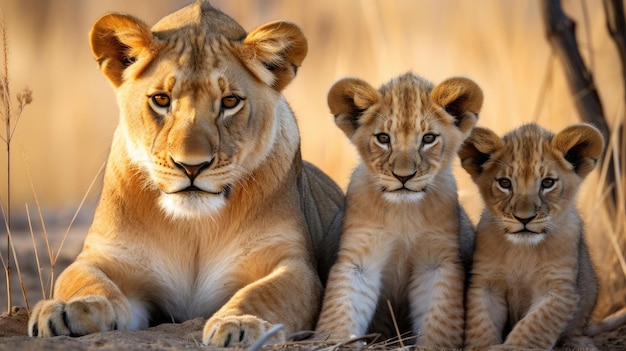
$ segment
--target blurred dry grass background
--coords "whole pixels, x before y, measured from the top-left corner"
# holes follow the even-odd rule
[[[537,122],[555,131],[579,121],[560,63],[546,39],[539,1],[482,0],[478,1],[446,0],[257,0],[213,0],[213,4],[235,19],[247,30],[275,19],[289,20],[301,26],[309,41],[309,53],[294,82],[286,89],[285,94],[300,122],[303,156],[327,172],[344,188],[358,159],[353,148],[335,125],[326,105],[326,92],[335,80],[347,76],[359,76],[377,87],[395,76],[410,70],[436,83],[453,75],[469,76],[480,84],[485,94],[485,103],[479,123],[501,134],[523,123]],[[118,114],[114,94],[92,58],[87,39],[91,24],[101,15],[110,11],[129,12],[151,25],[163,16],[185,5],[189,0],[119,0],[97,1],[73,0],[0,0],[7,28],[10,48],[9,58],[11,85],[15,91],[27,85],[34,91],[34,102],[24,112],[14,140],[12,166],[13,188],[12,192],[15,222],[24,217],[24,204],[34,202],[27,174],[28,168],[42,208],[53,217],[60,213],[62,225],[67,222],[106,157]],[[624,94],[617,52],[607,32],[601,0],[563,0],[565,12],[578,23],[577,34],[582,53],[593,71],[610,126],[624,120]],[[589,179],[581,193],[580,206],[588,223],[596,261],[612,284],[604,284],[606,306],[626,301],[624,274],[609,236],[613,235],[622,249],[626,248],[623,206],[618,223],[606,220],[599,204],[603,193],[597,180]],[[465,173],[457,167],[461,199],[475,221],[481,206],[477,191]],[[89,196],[88,204],[96,204],[98,190]],[[5,184],[6,170],[0,169],[0,184]],[[7,162],[4,153],[0,151],[0,166]],[[88,208],[84,210],[87,222],[93,210]],[[6,189],[1,185],[0,196],[5,201]]]

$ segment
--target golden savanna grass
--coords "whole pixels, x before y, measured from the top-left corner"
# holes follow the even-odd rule
[[[561,63],[546,39],[539,1],[484,0],[480,1],[444,0],[322,0],[318,1],[292,0],[212,0],[213,5],[230,15],[248,30],[271,20],[283,19],[298,23],[309,40],[309,53],[294,82],[286,89],[285,94],[300,123],[303,156],[323,169],[345,188],[352,170],[357,164],[357,153],[334,123],[326,104],[326,92],[335,81],[345,76],[357,76],[377,86],[400,74],[410,70],[436,83],[455,75],[467,76],[479,83],[485,94],[484,106],[478,123],[501,134],[523,123],[536,122],[555,132],[580,121],[574,106],[574,97],[568,89]],[[82,1],[5,0],[0,4],[8,29],[11,86],[20,87],[28,84],[36,94],[37,100],[27,108],[12,142],[16,152],[11,160],[13,224],[28,236],[25,202],[35,208],[34,187],[44,218],[61,224],[60,234],[51,239],[56,248],[72,215],[105,159],[118,113],[113,92],[99,72],[88,47],[87,34],[93,22],[107,11],[129,12],[151,24],[163,16],[186,4],[187,0]],[[585,182],[579,197],[579,207],[588,224],[588,234],[596,264],[603,278],[603,294],[599,312],[606,313],[617,303],[626,303],[626,265],[623,254],[626,249],[626,231],[623,174],[619,174],[619,199],[615,217],[610,219],[602,204],[607,193],[600,180],[601,170]],[[577,34],[582,54],[592,69],[610,126],[615,130],[624,119],[624,95],[620,64],[616,49],[607,32],[601,0],[563,1],[564,9],[577,23]],[[481,205],[477,190],[459,166],[454,169],[458,179],[461,199],[473,220],[477,220]],[[78,224],[88,224],[98,192],[96,188],[85,200],[84,218]],[[613,143],[607,155],[624,164],[624,146]],[[0,166],[0,184],[5,184],[7,172]],[[6,206],[7,190],[1,186],[0,197]],[[6,165],[6,154],[0,151],[0,165]],[[87,231],[70,232],[80,239]],[[36,239],[42,229],[40,224],[34,227]],[[0,228],[1,239],[6,237],[6,229]],[[32,299],[39,299],[40,293],[32,292]],[[22,263],[34,258],[20,256]]]
[[[13,137],[24,108],[32,102],[32,92],[29,88],[25,88],[20,92],[15,95],[16,99],[16,103],[12,102],[13,97],[9,80],[8,69],[9,65],[8,58],[8,45],[6,29],[2,12],[0,10],[0,46],[1,50],[0,61],[0,68],[2,68],[0,75],[0,121],[4,127],[4,133],[0,138],[6,151],[6,170],[7,174],[6,179],[6,212],[5,207],[0,201],[0,213],[6,228],[6,255],[0,255],[0,261],[4,269],[7,291],[11,291],[11,267],[14,262],[20,284],[24,301],[28,306],[28,301],[19,264],[12,239],[11,230],[11,180],[10,176],[11,170],[11,146]],[[13,302],[11,293],[7,293],[7,306],[11,307]]]

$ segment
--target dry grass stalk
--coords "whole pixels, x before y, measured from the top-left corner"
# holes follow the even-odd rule
[[[388,300],[387,299],[387,304],[392,320],[398,339],[400,343],[401,348],[403,349],[405,348],[401,335],[392,306],[390,301]]]
[[[42,272],[43,270],[40,264],[37,247],[32,229],[30,213],[27,206],[27,216],[32,239],[35,256],[39,273],[40,282],[42,290],[43,299],[52,298],[53,288],[55,277],[55,268],[61,252],[70,230],[74,223],[88,196],[105,167],[106,163],[104,161],[97,173],[92,180],[73,216],[57,249],[53,249],[49,238],[39,200],[35,189],[27,159],[25,154],[23,154],[25,165],[29,182],[35,202],[43,234],[43,238],[45,243],[48,255],[50,272],[48,283],[49,287],[47,297],[45,291],[45,286],[43,282]]]
[[[54,266],[53,257],[54,257],[50,243],[48,234],[43,216],[42,211],[37,194],[35,190],[27,160],[24,154],[24,161],[26,168],[28,179],[35,202],[41,226],[42,226],[43,237],[47,248],[50,265],[50,276],[49,283],[50,287],[49,291],[52,292],[53,285],[54,281]],[[30,223],[30,216],[29,221]]]
[[[4,219],[5,223],[5,227],[8,235],[8,239],[10,246],[8,249],[10,249],[14,259],[15,265],[17,272],[21,290],[24,301],[25,302],[27,311],[31,312],[30,311],[28,300],[22,274],[20,268],[12,238],[8,220],[7,221],[7,216],[3,206],[0,201],[0,210]],[[11,281],[7,280],[7,285],[8,290],[7,293],[10,297],[11,294],[10,287],[10,282]],[[8,262],[5,266],[7,273],[7,278],[8,280],[8,269],[9,267]],[[8,308],[9,315],[13,311],[11,307]],[[13,299],[9,298],[9,302]],[[3,264],[4,266],[4,259]]]
[[[11,109],[10,104],[10,95],[8,81],[8,62],[7,58],[8,50],[7,38],[3,15],[0,11],[0,30],[2,35],[3,61],[3,73],[0,77],[0,102],[2,105],[0,109],[0,117],[5,123],[5,129],[6,137],[1,137],[6,144],[8,160],[7,161],[7,199],[9,209],[10,207],[10,142],[9,144],[11,126],[10,113]],[[8,313],[10,313],[12,304],[11,291],[10,263],[11,259],[11,253],[10,248],[12,243],[10,234],[10,209],[5,217],[3,212],[4,219],[7,226],[7,259],[2,260],[3,266],[5,270],[7,293]]]
[[[620,136],[624,129],[624,122],[618,118],[609,141],[606,156],[600,168],[599,179],[606,179],[606,174],[609,169],[608,164],[611,159],[615,166],[615,182],[611,188],[598,184],[595,188],[595,192],[592,196],[593,202],[586,212],[598,214],[597,218],[590,218],[590,220],[600,223],[601,228],[593,227],[592,231],[603,236],[595,239],[596,243],[600,248],[599,255],[597,259],[600,277],[602,282],[600,298],[596,312],[600,317],[608,315],[618,310],[626,305],[626,200],[624,195],[626,191],[625,174],[617,172],[626,163],[626,147],[624,135]],[[614,207],[606,206],[606,200],[609,196],[615,187],[615,193],[623,195],[618,196]],[[601,238],[606,240],[606,244],[599,242]]]
[[[76,210],[57,249],[52,263],[55,264],[58,260],[64,244],[66,240],[70,230],[74,223],[81,209],[82,209],[87,198],[100,176],[103,172],[107,163],[104,161],[96,174],[93,178],[87,190],[84,194],[79,205]]]
[[[6,258],[2,256],[2,263],[5,271],[7,291],[7,303],[8,309],[7,313],[11,313],[12,302],[11,291],[11,265],[12,257],[15,253],[11,236],[11,170],[10,166],[11,162],[11,142],[23,111],[24,107],[32,102],[32,91],[28,88],[17,94],[16,98],[18,103],[16,110],[12,110],[8,68],[8,44],[6,28],[2,12],[0,10],[0,29],[2,41],[2,72],[0,75],[0,121],[4,122],[5,128],[4,136],[0,135],[0,139],[5,143],[7,159],[7,170],[6,185],[7,189],[6,210],[6,214],[3,208],[3,217],[7,231],[7,245]],[[13,257],[18,272],[18,276],[26,304],[28,304],[22,279],[19,268],[19,264],[16,257]]]
[[[261,350],[268,340],[272,337],[282,329],[285,327],[281,324],[277,324],[271,328],[266,332],[256,341],[249,347],[247,351],[257,351]]]
[[[626,260],[624,256],[624,252],[619,239],[621,237],[623,238],[626,234],[626,221],[625,214],[626,209],[624,196],[620,196],[617,200],[614,211],[615,215],[615,221],[613,230],[610,237],[614,249],[622,271],[626,279]],[[625,155],[620,154],[620,144],[619,146],[620,137],[618,131],[623,128],[621,126],[617,126],[611,136],[610,150],[611,156],[615,165],[615,177],[616,181],[614,185],[618,194],[624,194],[624,175],[619,173],[618,169],[622,169]]]
[[[27,216],[29,228],[30,233],[35,256],[40,286],[42,294],[42,299],[46,299],[45,288],[43,281],[42,268],[40,263],[38,251],[37,246],[34,235],[30,213],[27,203],[25,207],[26,209]]]

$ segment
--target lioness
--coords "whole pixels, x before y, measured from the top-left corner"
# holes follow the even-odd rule
[[[317,168],[301,161],[299,134],[296,119],[280,92],[294,77],[307,52],[307,41],[298,27],[285,21],[266,24],[248,34],[233,20],[204,1],[198,1],[166,17],[151,28],[133,16],[111,13],[97,20],[90,33],[91,47],[101,70],[117,93],[120,115],[106,169],[100,202],[80,256],[57,279],[53,298],[36,304],[29,322],[30,336],[79,335],[117,329],[140,329],[163,320],[180,321],[200,316],[209,317],[203,332],[203,343],[216,346],[249,345],[276,323],[285,325],[277,337],[278,341],[294,331],[313,328],[320,305],[322,286],[316,270],[316,261],[326,261],[333,253],[324,250],[326,230],[343,196],[337,185]]]

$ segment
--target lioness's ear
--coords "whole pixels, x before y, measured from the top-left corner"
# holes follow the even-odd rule
[[[586,124],[577,124],[566,128],[555,136],[552,140],[552,146],[561,152],[566,161],[573,165],[574,171],[579,177],[583,178],[589,174],[594,168],[603,151],[604,145],[604,141],[601,133],[593,126]]]
[[[446,80],[434,87],[431,93],[431,97],[433,102],[444,108],[444,110],[455,118],[455,125],[458,126],[462,133],[466,134],[470,132],[477,122],[479,113],[483,102],[483,93],[480,87],[473,81],[467,78],[455,77]]]
[[[264,82],[278,91],[280,91],[285,88],[287,84],[291,82],[296,75],[298,67],[301,65],[307,53],[308,47],[306,39],[300,29],[294,24],[282,21],[276,21],[264,25],[249,33],[244,40],[244,45],[240,51],[241,58],[256,75]]]
[[[134,62],[138,56],[150,49],[153,39],[152,34],[148,26],[140,20],[132,16],[113,13],[102,17],[95,22],[90,33],[90,42],[93,53],[103,73],[116,88],[122,83],[124,70]]]
[[[380,93],[368,83],[360,79],[354,78],[344,78],[333,85],[328,94],[327,101],[331,112],[335,117],[335,123],[350,139],[359,126],[359,119],[364,111],[380,101]]]
[[[501,149],[503,145],[501,138],[497,136],[494,132],[488,129],[479,127],[474,127],[469,137],[464,142],[458,152],[461,162],[462,167],[470,174],[473,179],[481,175],[483,171],[483,165],[490,159],[492,154]]]

